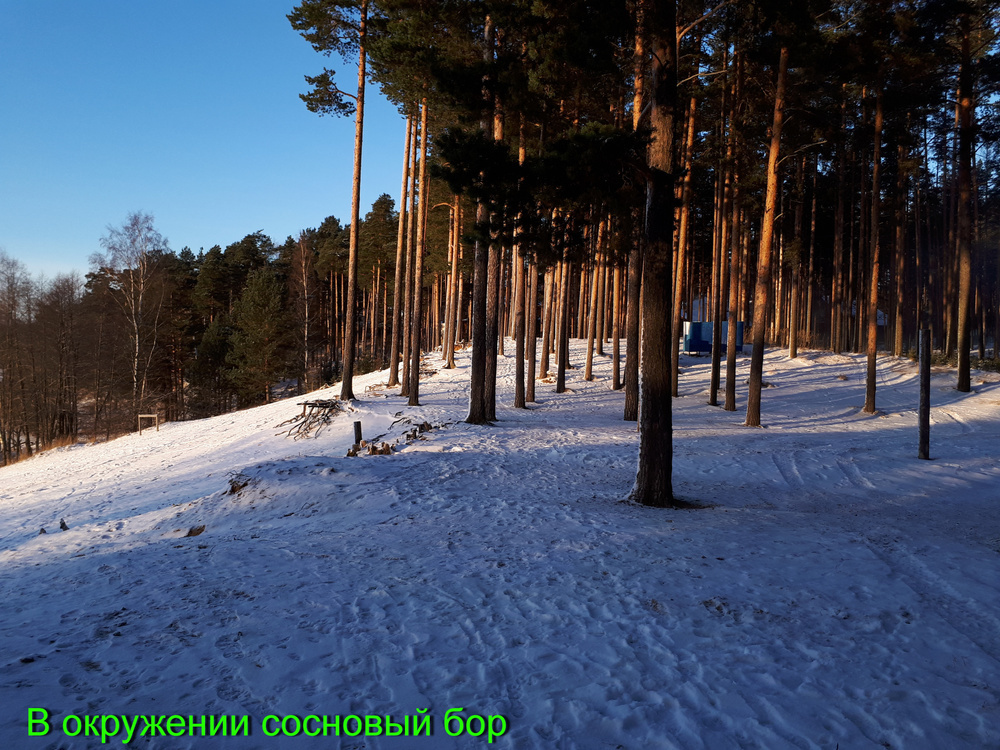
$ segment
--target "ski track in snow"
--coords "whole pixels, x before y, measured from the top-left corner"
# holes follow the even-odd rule
[[[510,730],[493,744],[500,748],[980,748],[1000,746],[1000,378],[981,375],[972,395],[952,390],[953,373],[935,374],[930,462],[916,460],[916,370],[910,361],[879,359],[878,416],[864,415],[864,357],[808,351],[794,362],[773,350],[766,355],[762,431],[742,427],[749,359],[739,359],[737,413],[707,406],[708,360],[685,357],[675,412],[675,492],[708,507],[694,511],[655,510],[624,503],[634,478],[638,435],[621,417],[623,395],[610,390],[610,360],[595,356],[597,380],[584,383],[581,369],[569,370],[566,395],[538,383],[538,402],[528,410],[511,409],[513,357],[501,357],[496,425],[466,425],[468,351],[455,371],[440,370],[420,385],[423,406],[411,408],[391,390],[358,402],[316,438],[293,441],[275,426],[299,411],[293,400],[94,445],[56,450],[0,471],[0,644],[0,739],[12,748],[101,748],[99,738],[27,737],[27,708],[46,707],[54,727],[68,714],[250,714],[256,727],[249,739],[139,737],[130,744],[143,748],[473,748],[485,740],[445,735],[441,722],[448,708],[506,716]],[[427,707],[435,718],[435,737],[265,738],[258,725],[266,714],[413,714]],[[355,420],[399,449],[391,456],[345,457]],[[356,393],[386,377],[376,373],[355,379]],[[425,421],[433,427],[413,441],[405,434]]]

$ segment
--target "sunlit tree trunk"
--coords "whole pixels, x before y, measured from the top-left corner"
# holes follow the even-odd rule
[[[741,207],[739,163],[736,150],[738,105],[742,91],[742,55],[737,55],[734,60],[735,74],[734,78],[730,128],[727,143],[727,161],[731,168],[729,217],[730,227],[729,292],[727,316],[727,341],[726,384],[724,400],[724,411],[736,411],[736,383],[737,373],[736,354],[739,313],[741,269]]]
[[[392,337],[388,386],[393,388],[399,384],[398,372],[401,352],[403,312],[403,303],[405,280],[404,271],[406,263],[406,234],[407,198],[410,170],[411,151],[415,135],[415,122],[413,116],[408,114],[406,124],[406,136],[405,140],[400,205],[398,221],[397,242],[391,330]]]
[[[417,226],[415,248],[413,309],[411,315],[411,327],[409,399],[408,404],[413,407],[419,405],[419,382],[421,349],[423,286],[422,278],[426,239],[426,223],[429,192],[426,166],[428,145],[427,130],[427,99],[421,102],[421,135],[419,181],[419,201],[416,217]]]
[[[613,271],[613,283],[612,301],[613,305],[612,322],[612,327],[613,391],[622,389],[620,351],[620,328],[622,287],[621,268],[616,262]]]
[[[788,63],[788,47],[781,47],[767,171],[767,185],[765,197],[765,210],[761,228],[756,285],[754,298],[753,341],[746,421],[746,426],[759,427],[766,322],[769,304],[772,248],[778,193],[778,167]]]
[[[876,400],[878,313],[878,292],[880,269],[880,236],[879,227],[880,208],[881,144],[884,118],[883,113],[883,86],[880,82],[876,96],[876,106],[874,132],[871,213],[870,232],[871,272],[868,302],[866,396],[863,411],[869,414],[876,413]]]
[[[406,240],[402,324],[401,337],[402,377],[400,385],[400,396],[408,396],[410,381],[410,352],[411,344],[412,310],[413,284],[414,278],[416,224],[418,220],[417,175],[419,124],[415,119],[413,136],[407,206]]]
[[[716,219],[713,234],[712,311],[712,337],[709,405],[717,406],[721,375],[722,329],[721,325],[723,306],[722,300],[723,290],[723,271],[728,235],[727,209],[730,198],[730,163],[732,154],[728,152],[717,173],[716,206]],[[727,86],[723,85],[722,90],[721,113],[719,127],[721,140],[726,140]],[[728,67],[728,54],[724,52],[722,66],[725,71]]]
[[[311,307],[313,279],[313,268],[311,251],[307,244],[306,234],[302,232],[299,237],[296,249],[296,272],[298,284],[301,288],[302,298],[301,304],[302,322],[302,381],[300,389],[304,391],[310,390],[312,386],[312,368],[310,342]]]
[[[681,191],[681,204],[677,246],[677,264],[675,270],[672,311],[672,345],[676,351],[680,344],[682,329],[682,303],[686,286],[690,291],[692,284],[685,285],[685,270],[688,265],[688,244],[691,208],[693,148],[694,143],[697,99],[692,95],[689,105],[685,143],[685,168]],[[672,361],[672,396],[677,398],[679,383],[679,358],[674,357]],[[692,304],[687,307],[688,316],[692,319]]]
[[[901,356],[903,352],[906,325],[905,314],[908,287],[906,280],[907,269],[905,259],[906,186],[907,178],[905,163],[905,149],[901,144],[897,150],[897,176],[895,202],[895,235],[894,239],[895,279],[894,339],[892,348],[894,356]]]
[[[535,402],[535,386],[537,355],[537,326],[538,322],[537,309],[537,300],[538,272],[536,262],[529,262],[527,268],[528,275],[526,309],[526,342],[527,368],[525,385],[526,389],[525,398],[526,402]]]
[[[818,163],[814,162],[813,169],[812,191],[808,262],[806,280],[805,342],[807,346],[813,347],[814,328],[813,323],[813,300],[815,265],[815,249],[817,206],[817,183]]]
[[[806,157],[802,156],[798,163],[796,179],[796,192],[793,233],[795,249],[795,256],[792,260],[791,267],[791,285],[790,294],[791,298],[789,320],[788,355],[791,360],[798,357],[799,306],[801,292],[800,285],[802,270],[801,256],[802,240],[801,232],[802,226],[804,195],[804,174]]]
[[[959,76],[958,105],[958,201],[957,211],[958,291],[957,339],[958,363],[957,391],[971,392],[970,374],[971,262],[971,211],[972,113],[974,107],[971,70],[970,18],[967,12],[960,16],[961,53]]]
[[[341,400],[355,400],[353,384],[356,326],[356,293],[358,258],[358,247],[360,224],[360,196],[366,72],[366,32],[368,0],[361,0],[358,37],[359,43],[358,86],[357,90],[354,155],[352,186],[352,217],[350,229],[348,275],[348,285],[346,299],[346,310],[345,333],[343,349],[343,378],[340,396]]]
[[[597,279],[600,270],[597,256],[595,255],[591,274],[592,278],[589,316],[587,320],[587,350],[584,379],[588,381],[593,380],[593,359],[597,332],[598,300],[599,285]],[[598,231],[597,247],[599,249],[603,236],[604,224],[602,222]]]
[[[457,334],[458,320],[460,316],[461,302],[459,278],[460,230],[459,226],[460,216],[459,196],[455,196],[451,210],[450,226],[451,262],[451,272],[449,276],[449,285],[446,329],[444,346],[445,352],[446,369],[452,369],[456,367],[454,356]]]
[[[523,242],[519,231],[512,254],[513,269],[513,315],[515,346],[515,389],[514,408],[526,408],[525,377],[525,348],[526,344],[525,301],[525,262]],[[523,165],[526,159],[525,121],[522,115],[519,125],[518,147],[519,164]]]
[[[561,264],[560,284],[558,288],[559,296],[558,314],[556,323],[557,333],[557,354],[556,393],[562,393],[566,391],[566,371],[568,364],[569,330],[571,314],[570,310],[571,288],[571,263],[564,258]]]
[[[650,29],[653,54],[651,119],[652,133],[647,158],[650,174],[647,180],[645,233],[646,241],[646,258],[644,262],[640,370],[640,442],[637,475],[630,499],[645,505],[668,507],[676,504],[672,487],[671,361],[676,355],[671,340],[672,261],[674,202],[674,126],[677,92],[676,2],[671,1],[651,3]]]
[[[540,377],[545,378],[549,377],[549,371],[550,351],[552,343],[552,323],[554,266],[546,270],[543,280],[543,302],[542,333],[540,364]]]

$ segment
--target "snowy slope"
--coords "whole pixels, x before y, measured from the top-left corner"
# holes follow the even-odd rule
[[[1000,747],[1000,376],[978,376],[973,395],[953,391],[953,372],[934,376],[931,462],[916,460],[916,370],[908,361],[880,359],[879,417],[864,416],[864,358],[809,352],[794,362],[775,350],[766,356],[762,430],[742,428],[748,359],[740,362],[738,413],[706,406],[708,359],[686,359],[675,414],[675,490],[706,509],[666,512],[623,503],[634,477],[637,433],[620,419],[624,396],[609,389],[610,362],[600,357],[595,383],[572,370],[567,395],[539,383],[539,403],[527,412],[502,407],[495,427],[466,426],[468,359],[421,382],[422,407],[410,408],[393,392],[368,396],[316,438],[293,441],[275,426],[300,411],[295,399],[207,420],[170,424],[106,444],[53,451],[0,471],[0,744],[12,748],[101,747],[100,739],[65,738],[59,725],[65,715],[246,714],[255,722],[250,738],[138,737],[129,746],[148,748],[466,748],[486,746],[485,738],[447,736],[441,723],[448,708],[506,716],[509,728],[494,748],[985,748]],[[435,718],[434,737],[266,738],[259,723],[268,714],[414,715],[426,707]],[[399,443],[393,455],[346,458],[357,418],[368,436]],[[46,707],[55,730],[46,737],[28,737],[28,707]],[[500,400],[510,403],[512,358],[501,358]],[[414,441],[403,436],[423,421],[434,427]],[[356,393],[386,377],[377,373],[357,379]]]

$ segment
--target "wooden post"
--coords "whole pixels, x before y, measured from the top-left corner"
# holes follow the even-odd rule
[[[362,426],[361,421],[354,421],[353,426],[354,427],[355,443],[359,445],[362,441]]]
[[[145,418],[154,420],[156,430],[158,433],[159,421],[157,413],[152,414],[138,414],[138,429],[140,437],[142,433],[142,420]]]
[[[929,460],[930,398],[931,350],[930,329],[921,329],[919,335],[919,367],[920,385],[919,408],[919,442],[918,455],[919,459]]]

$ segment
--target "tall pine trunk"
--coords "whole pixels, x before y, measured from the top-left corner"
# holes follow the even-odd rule
[[[422,277],[426,238],[426,222],[429,193],[426,168],[428,143],[427,134],[427,101],[425,97],[421,104],[421,136],[419,182],[419,203],[416,216],[417,226],[415,249],[413,309],[411,316],[410,377],[408,406],[419,406],[419,380],[421,347],[423,287]]]
[[[971,298],[971,200],[972,122],[973,101],[971,67],[970,20],[967,12],[960,15],[961,53],[958,98],[958,203],[957,210],[958,292],[957,336],[958,364],[957,391],[970,393],[970,338]]]
[[[871,272],[868,302],[867,346],[866,350],[867,358],[866,395],[863,411],[869,414],[876,414],[876,399],[878,315],[878,286],[880,271],[880,234],[879,230],[880,204],[881,146],[884,117],[883,112],[883,86],[880,82],[876,95],[876,106],[874,132],[870,233]]]
[[[539,365],[541,378],[549,378],[549,371],[550,353],[552,342],[552,322],[554,266],[545,270],[543,281],[542,339],[540,361]]]
[[[501,233],[500,228],[503,223],[503,217],[497,213],[491,216],[490,240],[488,252],[486,331],[487,346],[486,353],[485,402],[487,420],[491,422],[496,421],[496,386],[498,357],[502,352],[501,326],[502,304],[502,284],[504,248],[501,242]],[[499,103],[495,103],[493,115],[493,139],[498,142],[503,142],[503,116]]]
[[[526,285],[524,248],[520,229],[517,229],[517,237],[512,254],[514,269],[512,282],[513,284],[515,356],[515,389],[514,408],[526,408],[525,379],[525,338],[526,334],[525,311],[526,306],[525,297]],[[519,162],[522,166],[526,159],[525,130],[525,121],[523,115],[520,119],[518,139],[519,143]]]
[[[620,353],[620,319],[621,315],[620,306],[622,290],[620,265],[616,262],[613,269],[612,296],[613,307],[612,320],[612,342],[613,376],[612,390],[618,390],[622,389]]]
[[[570,262],[565,259],[566,253],[564,249],[564,258],[561,265],[560,283],[558,287],[559,297],[558,311],[556,325],[557,353],[556,393],[562,393],[566,391],[566,372],[568,365],[569,334],[571,313],[570,309],[571,301],[572,271]]]
[[[537,296],[538,274],[536,262],[530,262],[527,267],[528,273],[526,312],[526,353],[527,357],[526,388],[525,398],[526,402],[535,402],[535,391],[537,339]]]
[[[445,351],[446,369],[454,369],[456,365],[454,357],[461,306],[461,300],[459,279],[460,231],[460,207],[459,198],[456,194],[451,210],[450,239],[452,247],[451,272],[448,280],[449,285],[446,330]]]
[[[731,199],[730,212],[731,232],[729,295],[727,317],[727,345],[726,382],[724,402],[724,411],[736,411],[736,385],[737,373],[736,352],[739,312],[741,270],[741,207],[739,163],[736,150],[738,105],[742,91],[742,55],[737,55],[734,60],[735,72],[731,110],[731,122],[727,145],[727,160],[730,164],[731,180]]]
[[[672,304],[672,347],[675,352],[679,347],[682,328],[682,303],[684,288],[685,270],[688,264],[687,255],[691,208],[693,148],[695,132],[696,98],[692,96],[689,105],[685,143],[684,175],[681,191],[681,204],[677,250],[677,263],[675,271],[674,292]],[[679,394],[679,358],[675,357],[672,361],[672,395],[676,398]],[[693,320],[692,305],[687,305],[688,315]],[[689,291],[692,285],[687,285]]]
[[[356,321],[356,293],[360,220],[360,197],[366,70],[366,32],[368,0],[361,0],[358,38],[359,44],[358,82],[356,102],[355,141],[352,187],[352,215],[349,244],[348,285],[347,292],[345,334],[343,348],[343,377],[340,400],[354,400],[353,381],[355,351]]]
[[[399,384],[398,374],[400,359],[402,314],[403,310],[402,299],[404,295],[405,239],[406,232],[407,198],[410,168],[409,168],[412,143],[415,136],[415,122],[413,116],[408,114],[406,124],[406,133],[399,216],[398,221],[396,261],[395,270],[391,329],[392,337],[388,386],[393,388]]]
[[[721,375],[722,329],[721,325],[723,306],[722,300],[723,290],[723,269],[728,237],[726,231],[728,226],[726,210],[730,199],[729,164],[732,155],[728,154],[721,164],[717,176],[716,203],[716,220],[713,235],[712,314],[712,337],[709,405],[717,406]],[[727,86],[723,85],[720,112],[720,140],[726,140]],[[728,50],[723,55],[723,69],[728,70]]]
[[[773,236],[778,194],[778,168],[788,63],[788,47],[781,47],[767,172],[767,183],[764,218],[762,222],[754,303],[753,328],[753,340],[747,410],[745,426],[760,427],[760,414],[765,332],[769,301]]]
[[[801,293],[800,284],[802,272],[801,256],[802,240],[801,234],[804,203],[804,174],[806,157],[802,156],[799,161],[796,176],[796,192],[793,234],[795,249],[795,256],[792,260],[791,269],[791,278],[788,347],[790,360],[798,357],[799,308]]]
[[[633,243],[628,256],[626,318],[626,360],[624,378],[625,401],[624,406],[624,421],[637,421],[639,406],[639,371],[640,287],[642,271],[642,239],[633,238]],[[633,130],[639,129],[644,102],[646,60],[645,9],[647,0],[636,0],[636,31],[633,65]]]
[[[410,383],[410,360],[412,318],[413,274],[415,258],[415,246],[416,224],[418,218],[417,190],[417,167],[419,126],[415,119],[410,168],[410,177],[407,210],[406,251],[402,336],[402,349],[401,353],[403,365],[400,396],[408,396]]]
[[[486,381],[487,377],[487,349],[496,345],[487,340],[487,284],[489,248],[477,233],[474,248],[474,259],[471,326],[472,351],[470,370],[470,404],[466,422],[473,424],[488,424]],[[494,28],[492,20],[488,15],[485,19],[483,61],[487,68],[493,68]],[[479,129],[485,134],[491,128],[491,118],[489,114],[493,99],[490,93],[489,73],[483,79],[484,110]],[[485,225],[488,213],[486,205],[481,202],[477,205],[477,224],[480,228]]]
[[[894,339],[892,349],[894,356],[902,356],[906,330],[905,312],[908,287],[906,283],[907,268],[905,258],[906,191],[907,171],[905,164],[906,153],[903,145],[897,147],[897,176],[895,200],[896,209],[894,218],[895,226],[894,251],[895,259],[895,280]]]
[[[677,504],[672,491],[671,359],[677,354],[671,345],[672,258],[674,203],[674,125],[677,91],[676,1],[653,2],[650,23],[653,52],[651,125],[652,139],[648,149],[649,176],[647,180],[645,225],[646,251],[643,274],[642,329],[640,347],[640,439],[638,468],[631,499],[645,505],[668,508]]]

